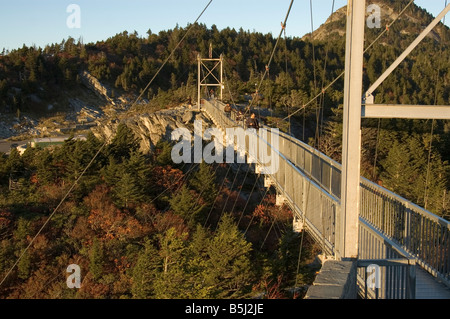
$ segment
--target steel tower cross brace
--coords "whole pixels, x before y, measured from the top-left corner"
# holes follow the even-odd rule
[[[362,117],[367,118],[393,118],[416,119],[450,119],[450,106],[422,105],[405,105],[383,104],[374,104],[374,98],[373,93],[381,84],[404,60],[444,17],[450,10],[450,3],[445,8],[421,33],[408,47],[371,86],[366,92],[364,96],[362,108]]]
[[[221,53],[220,58],[201,58],[199,53],[197,57],[198,63],[198,97],[197,106],[200,111],[201,95],[201,87],[219,87],[220,96],[219,97],[221,101],[223,98],[223,91],[224,87],[223,80],[223,56]],[[208,78],[212,77],[215,82],[211,83],[207,83]],[[206,71],[206,73],[202,78],[202,71]],[[218,67],[218,75],[214,73]],[[211,66],[206,64],[205,62],[210,62]]]

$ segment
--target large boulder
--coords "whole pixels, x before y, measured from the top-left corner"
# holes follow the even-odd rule
[[[152,152],[157,143],[161,140],[171,141],[171,132],[178,128],[186,128],[193,132],[194,119],[203,121],[204,129],[208,126],[212,126],[212,122],[202,113],[183,108],[176,108],[148,114],[142,114],[120,120],[108,120],[108,122],[99,124],[96,128],[92,128],[93,133],[99,138],[104,139],[111,139],[115,134],[120,123],[126,124],[134,133],[137,138],[139,138],[141,150],[145,153]]]

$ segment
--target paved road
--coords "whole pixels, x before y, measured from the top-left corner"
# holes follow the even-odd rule
[[[29,141],[30,140],[24,141],[12,141],[0,140],[0,152],[2,153],[6,153],[10,151],[12,145],[17,145],[17,146],[28,143]]]
[[[11,146],[17,147],[17,146],[21,145],[26,144],[32,141],[33,139],[26,140],[20,141],[9,141],[2,139],[0,139],[0,152],[3,153],[9,153]],[[54,136],[54,138],[63,138],[67,139],[71,136],[69,135],[63,135],[61,136]],[[81,134],[77,134],[79,135],[75,135],[75,137],[85,137],[85,135]]]

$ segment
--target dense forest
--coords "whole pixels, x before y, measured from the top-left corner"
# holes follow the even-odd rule
[[[236,190],[221,186],[224,179],[229,178],[226,167],[202,165],[193,167],[177,166],[170,161],[170,144],[161,143],[155,154],[145,155],[139,152],[137,142],[132,132],[121,126],[112,144],[105,148],[56,215],[34,243],[0,289],[1,297],[52,298],[178,298],[226,298],[245,297],[264,292],[270,297],[287,296],[285,288],[309,283],[314,271],[305,265],[313,253],[314,246],[306,244],[302,252],[301,272],[296,272],[300,238],[292,230],[290,210],[276,207],[272,196],[246,207]],[[342,129],[343,79],[339,80],[305,109],[300,109],[344,70],[345,38],[333,37],[326,41],[309,37],[281,38],[266,78],[261,79],[277,39],[273,35],[228,28],[220,30],[197,23],[144,95],[149,104],[139,104],[132,112],[149,112],[196,99],[197,55],[208,56],[210,43],[215,57],[222,53],[225,58],[225,101],[245,104],[247,95],[255,93],[255,86],[261,82],[260,97],[253,106],[271,109],[275,117],[284,118],[296,111],[289,121],[275,122],[336,160],[340,161]],[[0,55],[0,113],[45,112],[46,102],[54,100],[62,90],[71,90],[80,86],[80,71],[85,70],[112,88],[112,97],[127,94],[137,95],[141,92],[190,26],[155,33],[149,29],[146,36],[124,32],[103,41],[86,44],[72,38],[41,48],[26,46]],[[450,219],[450,121],[366,119],[362,123],[362,169],[361,174],[440,216]],[[102,143],[91,134],[86,141],[71,140],[56,149],[29,149],[21,156],[15,151],[0,157],[0,279],[6,273]],[[433,37],[427,38],[375,92],[375,103],[431,104],[450,105],[450,30],[440,25]],[[364,66],[364,89],[368,88],[431,19],[430,15],[413,5],[407,12],[413,19],[400,19],[366,52]],[[79,264],[85,270],[82,290],[69,290],[61,278],[61,269],[72,263]],[[366,48],[383,29],[366,29]],[[407,1],[386,1],[398,13]],[[340,20],[324,27],[345,28],[345,21]],[[19,183],[20,189],[11,189],[8,183],[11,178]],[[37,103],[33,96],[38,96],[42,103]]]
[[[286,206],[276,207],[273,190],[269,190],[262,201],[249,202],[242,199],[239,187],[230,188],[230,182],[236,175],[223,165],[192,164],[174,165],[170,158],[171,144],[162,141],[153,155],[143,155],[138,149],[140,145],[130,129],[121,124],[112,143],[103,150],[96,161],[23,256],[0,289],[0,296],[6,298],[240,298],[260,295],[270,298],[293,297],[285,288],[300,287],[310,284],[316,270],[308,265],[315,259],[314,244],[305,236],[302,252],[299,251],[301,236],[292,230],[292,213]],[[0,276],[3,278],[70,187],[77,176],[103,143],[91,135],[86,141],[69,140],[64,145],[53,150],[36,148],[30,148],[21,156],[14,150],[8,158],[0,157],[0,204]],[[64,270],[71,264],[78,264],[83,272],[81,289],[67,289]],[[244,182],[253,184],[252,190],[255,194],[266,192],[252,174],[244,174],[248,177],[239,182],[240,187],[246,187]],[[8,190],[8,182],[12,170],[21,187]]]
[[[327,41],[292,38],[282,38],[278,45],[273,61],[265,78],[261,79],[276,41],[272,35],[228,28],[221,30],[199,24],[194,26],[184,41],[144,95],[148,105],[139,104],[134,111],[145,112],[180,104],[190,99],[196,100],[197,55],[208,56],[211,43],[214,56],[225,55],[225,100],[240,103],[246,102],[245,95],[254,93],[257,84],[261,84],[259,93],[263,96],[253,106],[269,107],[276,116],[284,117],[295,112],[290,121],[274,122],[281,128],[294,127],[296,123],[304,128],[293,132],[301,139],[313,144],[326,154],[339,161],[340,157],[343,87],[342,78],[303,111],[298,111],[302,106],[320,93],[322,88],[335,79],[344,69],[345,41],[344,37],[332,37]],[[149,30],[146,37],[141,37],[136,33],[123,32],[101,42],[86,44],[71,38],[42,48],[24,47],[0,56],[0,111],[13,114],[46,108],[47,103],[35,103],[31,96],[37,96],[43,101],[50,101],[62,91],[79,86],[79,72],[86,69],[103,83],[111,85],[113,96],[140,93],[188,29],[178,27],[155,34]],[[450,139],[450,125],[448,121],[410,120],[386,120],[363,120],[363,153],[362,174],[441,216],[447,216],[450,211],[449,181]],[[431,104],[450,105],[450,52],[449,48],[450,30],[440,24],[432,37],[428,37],[375,92],[375,103]],[[407,12],[408,18],[398,20],[365,54],[364,75],[364,87],[368,88],[432,18],[427,12],[413,5]],[[376,39],[381,30],[367,28],[366,46]],[[326,24],[323,28],[345,28],[345,19]],[[397,13],[406,1],[395,1],[392,8]]]

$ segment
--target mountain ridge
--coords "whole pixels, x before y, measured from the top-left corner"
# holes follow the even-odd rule
[[[393,25],[394,30],[407,35],[418,35],[434,18],[431,14],[421,7],[413,3],[403,13],[399,18],[400,13],[410,2],[405,0],[400,1],[386,0],[374,0],[366,2],[368,6],[373,4],[379,6],[381,15],[381,27],[371,29],[366,26],[366,32],[369,34],[385,28],[397,18],[403,21],[402,29]],[[344,36],[346,32],[346,19],[347,5],[338,9],[321,25],[315,29],[313,33],[309,33],[303,36],[302,40],[306,41],[311,40],[323,41],[333,39],[338,39]],[[441,23],[431,31],[428,37],[438,41],[444,38],[446,43],[450,38],[450,28]],[[366,12],[366,19],[373,13]]]
[[[186,30],[178,26],[174,29],[153,34],[149,31],[147,39],[125,32],[96,43],[84,44],[71,38],[44,48],[24,47],[0,56],[0,110],[2,117],[7,116],[13,119],[7,127],[0,126],[0,137],[5,138],[16,134],[9,129],[16,125],[26,127],[39,117],[31,116],[34,111],[47,119],[57,112],[72,112],[74,100],[83,102],[88,110],[95,109],[107,114],[124,111],[147,84]],[[241,98],[255,91],[255,83],[259,81],[276,41],[271,35],[227,28],[222,30],[199,24],[194,27],[168,63],[143,96],[142,102],[136,111],[146,111],[181,105],[189,100],[196,101],[197,54],[208,56],[209,44],[213,44],[215,56],[222,52],[226,59],[224,70],[226,81],[225,100],[236,102],[247,102]],[[315,95],[315,73],[328,51],[327,72],[325,82],[330,83],[344,68],[344,43],[346,7],[342,7],[330,16],[327,21],[313,33],[312,38],[321,43],[315,47],[317,65],[315,70],[312,63],[314,53],[310,46],[311,34],[303,37],[287,38],[286,45],[280,45],[274,56],[267,81],[261,89],[261,93],[265,96],[264,105],[284,112],[287,104],[295,108],[300,106]],[[385,67],[384,63],[398,56],[396,50],[405,48],[411,41],[431,20],[432,16],[420,7],[413,4],[378,42],[386,48],[374,47],[366,67],[371,81]],[[407,95],[414,96],[415,103],[429,103],[426,99],[429,83],[423,83],[423,70],[411,73],[414,67],[411,62],[406,66],[411,74],[403,87],[392,86],[384,93],[385,99],[391,101],[391,96]],[[416,66],[425,65],[431,77],[437,64],[446,56],[437,53],[438,47],[435,42],[445,38],[446,46],[450,37],[449,28],[440,26],[423,42],[432,41],[430,46],[422,46],[423,57]],[[410,1],[373,0],[367,4],[379,4],[382,12],[382,26],[391,22]],[[43,128],[51,129],[53,122],[68,125],[70,118],[77,118],[77,113],[67,116],[60,116]],[[338,83],[331,93],[333,106],[339,104],[340,88]],[[371,42],[382,30],[367,28],[366,41]],[[87,71],[92,81],[83,81]],[[443,87],[443,104],[448,98]],[[86,82],[97,89],[93,90],[86,86]],[[28,117],[32,120],[20,124]]]

